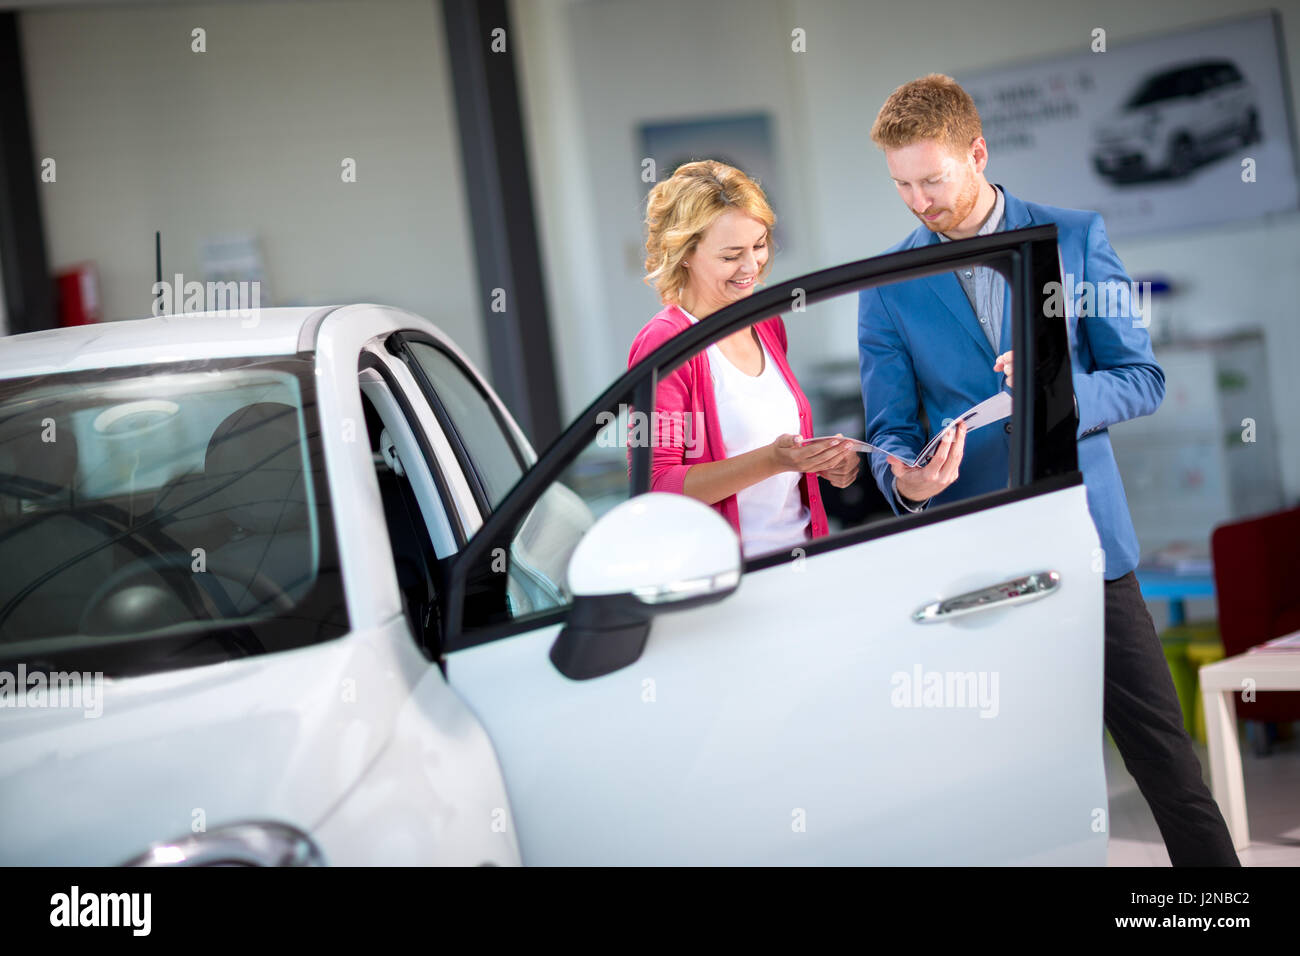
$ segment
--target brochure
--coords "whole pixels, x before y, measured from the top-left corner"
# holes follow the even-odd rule
[[[876,451],[892,454],[910,467],[923,467],[932,459],[944,435],[960,422],[965,422],[968,432],[1009,417],[1012,409],[1012,399],[1010,393],[1001,391],[969,409],[933,437],[915,458],[909,461],[905,456],[898,455],[857,439],[839,438],[851,445],[860,453]],[[804,444],[834,439],[836,435],[804,439]]]

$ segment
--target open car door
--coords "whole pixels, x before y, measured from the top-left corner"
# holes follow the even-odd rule
[[[486,727],[502,765],[525,864],[1105,864],[1107,802],[1102,756],[1103,567],[1079,472],[1067,324],[1044,310],[1048,282],[1061,281],[1055,226],[1039,226],[863,260],[778,284],[720,311],[679,335],[620,378],[530,467],[453,561],[443,608],[443,660],[448,680]],[[970,265],[993,266],[1007,281],[1017,380],[1011,418],[990,426],[986,439],[1009,442],[1007,486],[965,500],[843,529],[790,550],[741,559],[734,532],[712,509],[684,496],[649,494],[651,437],[637,416],[653,408],[658,379],[710,344],[773,315],[783,315],[793,354],[817,313],[843,335],[860,290]]]

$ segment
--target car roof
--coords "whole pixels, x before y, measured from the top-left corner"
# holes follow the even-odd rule
[[[245,316],[238,311],[187,313],[133,320],[113,321],[27,333],[0,338],[0,379],[108,367],[242,356],[290,355],[313,348],[314,331],[322,319],[338,306],[258,309]]]

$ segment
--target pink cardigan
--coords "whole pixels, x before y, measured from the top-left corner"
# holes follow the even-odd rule
[[[726,459],[707,354],[702,350],[677,369],[659,379],[655,409],[661,422],[702,422],[704,434],[691,433],[690,442],[698,452],[692,456],[680,428],[663,425],[653,431],[651,489],[682,494],[686,472],[691,465]],[[787,382],[798,406],[802,437],[813,438],[811,407],[787,362],[787,338],[783,320],[777,315],[753,326]],[[629,355],[629,369],[675,335],[690,327],[691,322],[679,308],[670,305],[654,316],[635,337]],[[812,538],[828,535],[828,525],[815,474],[805,473],[800,483],[801,496],[810,509]],[[737,498],[733,495],[713,505],[740,534],[740,525]]]

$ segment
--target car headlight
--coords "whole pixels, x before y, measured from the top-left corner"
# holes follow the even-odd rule
[[[320,850],[306,833],[285,824],[262,822],[247,822],[223,826],[206,832],[188,835],[179,839],[154,843],[143,853],[127,862],[126,866],[156,867],[161,866],[266,866],[270,867],[323,866],[325,862]]]

